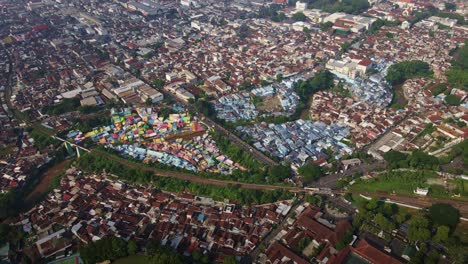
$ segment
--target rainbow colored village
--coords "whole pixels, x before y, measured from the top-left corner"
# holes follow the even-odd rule
[[[192,116],[188,113],[178,113],[170,114],[165,118],[152,108],[125,108],[121,110],[111,109],[111,116],[112,124],[94,129],[86,133],[75,130],[69,132],[67,138],[79,144],[87,138],[116,151],[125,157],[129,157],[149,163],[156,162],[192,171],[202,171],[229,174],[235,169],[244,169],[221,153],[215,142],[207,132],[205,126],[199,123],[198,118]]]

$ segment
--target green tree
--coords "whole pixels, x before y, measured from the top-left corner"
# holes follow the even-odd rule
[[[370,199],[366,205],[366,209],[371,212],[375,210],[379,207],[380,202],[381,203],[378,199],[374,198]]]
[[[225,258],[224,256],[223,263],[224,264],[236,264],[237,262],[234,256],[226,256]]]
[[[453,66],[447,73],[447,81],[453,86],[467,90],[468,88],[468,41],[465,41],[464,45],[455,52],[454,58],[456,58],[451,62]],[[460,16],[459,21],[460,24],[466,24],[463,16]],[[450,13],[445,17],[455,15]]]
[[[395,204],[388,203],[384,203],[380,210],[386,217],[390,217],[394,215],[398,212],[398,206]]]
[[[138,253],[138,246],[135,241],[131,240],[130,240],[127,245],[127,251],[129,255],[134,255]]]
[[[303,177],[305,183],[309,183],[317,180],[323,176],[323,173],[321,167],[317,165],[311,164],[306,164],[298,169],[299,174]]]
[[[366,0],[317,0],[313,1],[309,1],[310,8],[315,8],[320,9],[324,11],[332,13],[339,12],[351,13],[352,14],[357,14],[361,13],[369,8],[369,2]]]
[[[447,81],[452,85],[458,87],[463,88],[466,90],[468,87],[468,70],[464,69],[466,70],[455,68],[451,68],[447,73]]]
[[[460,215],[459,211],[451,205],[439,203],[440,204],[433,204],[429,209],[429,216],[431,220],[434,224],[436,226],[447,226],[451,228],[452,230],[455,229],[455,228],[458,223]]]
[[[268,176],[270,184],[271,183],[276,183],[284,181],[284,179],[288,178],[290,176],[291,172],[291,170],[289,166],[279,165],[271,167],[267,170],[269,171]]]
[[[374,222],[378,225],[383,229],[387,231],[392,231],[394,228],[395,230],[395,225],[382,214],[380,213],[378,213],[374,218]]]
[[[446,2],[444,4],[445,10],[451,11],[455,11],[457,8],[457,7],[454,3]]]
[[[351,47],[351,43],[347,42],[343,42],[345,43],[341,44],[340,48],[340,52],[342,53],[346,53],[349,49]]]
[[[327,31],[333,27],[333,23],[331,22],[327,22],[325,23],[320,23],[319,26],[320,30],[323,31]]]
[[[308,19],[303,12],[295,12],[297,13],[293,14],[292,18],[294,19],[292,20],[299,21],[307,21]]]
[[[447,95],[445,98],[445,102],[450,105],[452,106],[456,106],[460,105],[461,100],[460,99],[458,96],[454,95]]]
[[[345,248],[345,247],[349,245],[349,244],[353,239],[353,233],[350,229],[350,231],[346,232],[340,241],[337,243],[335,248],[340,251],[341,250]]]
[[[429,240],[431,235],[429,228],[429,223],[428,219],[422,216],[415,216],[411,221],[408,231],[408,236],[407,236],[409,240],[414,242],[418,241],[422,241],[423,242]]]
[[[251,35],[251,30],[249,26],[245,24],[241,24],[239,28],[237,30],[237,36],[241,39],[243,39]]]
[[[4,243],[8,242],[8,238],[10,234],[11,229],[9,225],[8,224],[0,223],[0,247],[3,246]]]
[[[53,115],[60,115],[64,113],[75,111],[77,110],[80,105],[80,100],[77,98],[64,98],[60,103],[53,105],[48,105],[44,107],[43,106],[42,112],[46,114]]]
[[[316,92],[329,89],[334,86],[334,75],[330,71],[326,70],[321,71],[316,73],[313,78],[309,79],[305,81],[300,80],[294,84],[294,88],[298,94],[301,98],[302,103],[307,102],[310,96]]]
[[[392,150],[390,150],[384,154],[384,160],[392,164],[396,164],[399,162],[408,158],[408,157],[409,156],[404,153],[398,151]]]
[[[321,196],[319,195],[306,195],[305,197],[305,201],[311,204],[315,205],[319,207],[322,205],[323,200]]]
[[[447,88],[448,87],[444,84],[438,84],[437,87],[436,85],[432,91],[432,93],[435,97],[436,96],[444,92]]]
[[[404,211],[400,209],[396,215],[394,217],[395,221],[400,224],[405,222],[409,218],[409,214]]]
[[[196,263],[208,263],[209,261],[208,256],[200,252],[200,251],[195,250],[193,251],[192,252],[192,258],[195,262]]]
[[[123,239],[115,237],[108,238],[104,238],[100,240],[91,243],[84,246],[80,246],[79,249],[80,256],[81,256],[85,263],[93,263],[100,262],[106,260],[113,260],[124,257],[128,255],[127,248],[127,243]]]
[[[428,64],[425,62],[417,60],[412,61],[405,61],[391,65],[388,70],[386,77],[386,80],[392,85],[396,85],[400,84],[409,79],[416,77],[424,77],[432,75],[432,72]]]
[[[437,231],[434,237],[434,241],[439,242],[443,242],[447,240],[449,236],[450,228],[446,226],[439,226],[438,228],[437,226]]]
[[[157,80],[156,78],[153,82],[153,85],[158,88],[163,88],[165,84],[165,80],[157,78]]]
[[[409,163],[412,168],[420,168],[433,169],[437,169],[439,165],[439,160],[435,157],[424,152],[419,150],[416,150],[412,152],[411,156],[409,156]]]
[[[270,84],[270,82],[267,82],[269,81],[263,79],[262,81],[261,79],[260,86],[266,86]]]
[[[277,82],[281,82],[283,79],[283,75],[281,74],[277,74],[276,76],[276,80]]]

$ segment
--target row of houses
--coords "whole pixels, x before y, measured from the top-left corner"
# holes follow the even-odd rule
[[[252,139],[253,145],[258,149],[269,154],[291,162],[293,168],[297,169],[309,161],[323,161],[329,158],[325,152],[329,151],[337,159],[344,155],[352,153],[354,149],[341,141],[349,135],[349,129],[341,124],[334,123],[330,125],[320,122],[299,119],[295,121],[281,124],[270,124],[262,123],[249,126],[238,127],[237,131],[243,135],[247,136]]]
[[[79,243],[87,243],[111,236],[115,236],[133,240],[144,246],[149,241],[155,241],[173,248],[181,253],[190,254],[195,251],[212,256],[214,259],[225,254],[234,255],[245,255],[255,248],[274,225],[280,223],[291,207],[290,202],[280,202],[263,206],[243,207],[229,201],[221,203],[207,197],[200,197],[188,193],[174,194],[162,192],[143,186],[132,186],[105,175],[87,175],[72,167],[66,173],[59,186],[50,193],[45,200],[18,218],[16,224],[22,227],[25,232],[36,235],[34,244],[41,257],[51,257],[63,254],[71,245],[75,246]],[[70,237],[64,233],[71,233]]]

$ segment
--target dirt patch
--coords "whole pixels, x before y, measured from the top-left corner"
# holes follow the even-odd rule
[[[43,174],[42,175],[39,183],[30,194],[26,197],[25,202],[28,204],[35,201],[36,199],[40,198],[43,194],[47,192],[51,183],[54,178],[64,172],[65,170],[68,166],[70,164],[71,160],[65,160],[55,165],[50,168]]]
[[[282,110],[278,96],[269,96],[271,97],[264,98],[263,102],[259,103],[256,107],[257,107],[259,111],[263,111],[268,113],[280,111]]]
[[[403,85],[397,85],[393,87],[394,91],[394,96],[391,104],[390,107],[397,109],[401,109],[405,107],[408,103],[408,101],[405,97],[404,91],[403,89]]]

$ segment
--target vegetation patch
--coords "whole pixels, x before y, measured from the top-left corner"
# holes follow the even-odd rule
[[[97,155],[86,153],[80,157],[77,162],[77,166],[86,171],[90,172],[99,173],[104,170],[117,176],[122,179],[133,183],[151,185],[155,188],[165,191],[176,192],[180,193],[187,190],[196,195],[211,197],[218,200],[229,199],[234,200],[242,204],[261,204],[273,202],[280,200],[292,199],[293,195],[289,192],[284,190],[264,191],[236,188],[236,186],[225,187],[221,187],[204,184],[195,183],[174,178],[162,177],[156,176],[153,172],[148,169],[143,168],[131,168],[116,162]]]
[[[433,74],[428,64],[425,62],[417,60],[412,61],[405,61],[391,65],[388,70],[387,74],[386,79],[391,85],[396,85],[401,84],[405,81],[412,78],[419,77],[429,77]]]
[[[429,178],[433,178],[437,177],[437,174],[433,172],[425,172],[421,171],[413,172],[408,172],[394,171],[392,172],[384,173],[375,178],[368,180],[357,180],[356,183],[350,186],[350,190],[364,192],[384,192],[408,195],[414,195],[414,190],[419,187],[428,187],[427,181]]]

